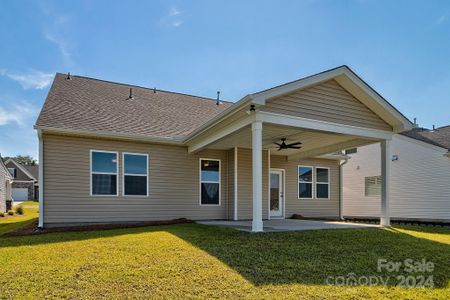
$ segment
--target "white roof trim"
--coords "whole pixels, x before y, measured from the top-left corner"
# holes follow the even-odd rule
[[[24,173],[31,179],[36,180],[34,181],[38,180],[24,167],[13,159],[9,158],[9,159],[5,161],[5,165],[11,162],[14,164]]]

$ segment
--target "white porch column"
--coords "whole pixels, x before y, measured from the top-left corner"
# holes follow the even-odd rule
[[[252,123],[252,169],[253,191],[253,211],[252,232],[259,232],[263,231],[262,212],[262,121],[256,121]]]
[[[390,140],[385,140],[380,143],[381,149],[381,206],[380,225],[385,227],[390,225],[390,208],[389,204],[390,176],[390,165],[391,161],[390,146]]]

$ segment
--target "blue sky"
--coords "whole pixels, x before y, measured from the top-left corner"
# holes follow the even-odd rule
[[[70,73],[211,97],[220,89],[222,99],[236,101],[246,94],[344,64],[348,65],[410,119],[417,117],[419,124],[427,127],[449,125],[450,117],[450,1],[219,1],[37,1],[5,0],[0,2],[0,152],[3,156],[29,154],[37,157],[37,139],[33,126],[46,96],[55,72]]]

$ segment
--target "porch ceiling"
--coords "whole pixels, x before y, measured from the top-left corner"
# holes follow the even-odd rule
[[[270,124],[264,123],[262,133],[262,139],[263,149],[270,149],[272,155],[291,156],[295,156],[304,154],[310,156],[320,155],[329,153],[351,147],[355,144],[357,146],[377,142],[373,140],[364,140],[356,136],[333,133],[305,129],[301,129],[293,127]],[[250,126],[247,126],[211,144],[206,148],[213,149],[228,149],[236,147],[243,148],[252,148],[252,134]],[[280,142],[281,138],[287,138],[286,143],[298,142],[302,142],[302,149],[289,149],[278,151],[278,146],[273,143]],[[319,154],[313,154],[317,152]]]

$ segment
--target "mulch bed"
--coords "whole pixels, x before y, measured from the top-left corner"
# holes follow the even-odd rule
[[[112,224],[105,224],[87,225],[79,226],[61,227],[38,229],[38,222],[37,220],[31,223],[26,226],[14,231],[6,233],[2,236],[20,236],[35,235],[58,232],[76,232],[89,231],[102,230],[117,229],[134,228],[165,225],[184,224],[195,223],[194,221],[184,218],[175,219],[164,221],[151,221],[134,223]]]

